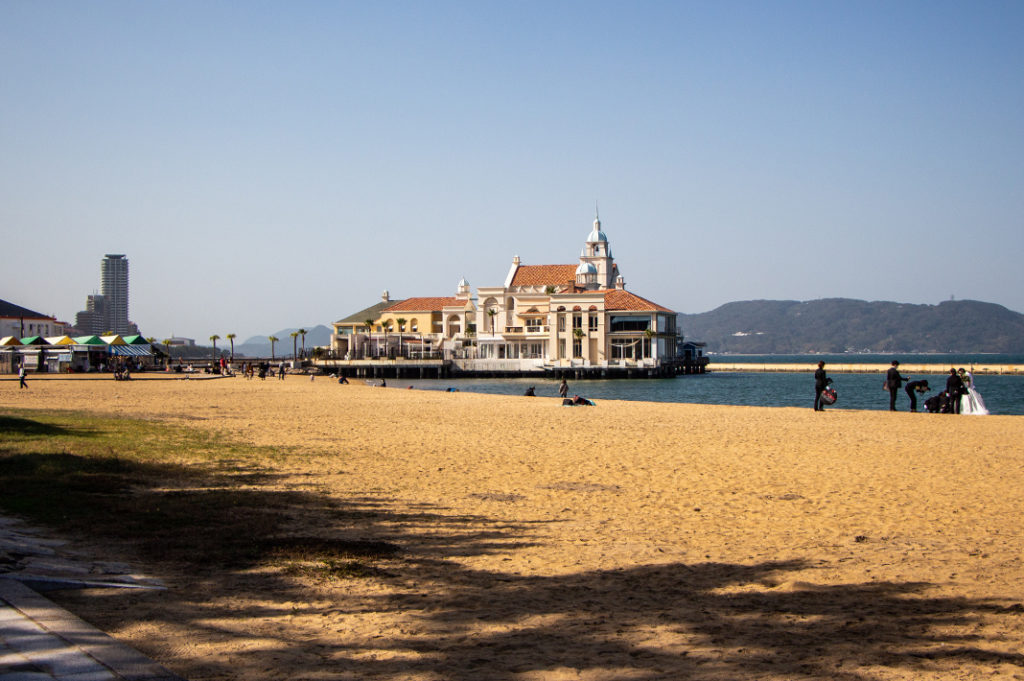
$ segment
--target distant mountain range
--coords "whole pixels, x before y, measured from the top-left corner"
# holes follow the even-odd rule
[[[292,355],[293,343],[290,334],[299,330],[299,328],[290,328],[281,330],[261,336],[253,336],[240,343],[235,344],[235,354],[256,357],[271,356],[271,344],[268,338],[273,336],[279,339],[274,345],[274,354],[279,357]],[[324,325],[319,325],[312,327],[306,327],[305,346],[307,353],[312,347],[329,345],[333,329]],[[301,350],[304,341],[300,335],[297,339],[297,347]],[[222,340],[219,347],[228,348],[229,346]]]
[[[937,305],[921,305],[835,298],[801,302],[762,300],[732,302],[703,314],[679,314],[679,330],[688,339],[707,342],[707,351],[718,353],[783,354],[860,352],[898,352],[1024,353],[1024,315],[996,304],[968,300],[943,302]]]

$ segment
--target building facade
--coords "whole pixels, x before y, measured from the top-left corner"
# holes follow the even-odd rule
[[[531,372],[578,368],[655,368],[678,359],[679,336],[674,311],[627,290],[599,218],[595,219],[576,264],[526,265],[516,255],[502,285],[478,288],[474,297],[466,280],[459,281],[455,297],[405,299],[389,305],[388,300],[335,323],[334,356],[355,360],[377,357],[415,357],[416,351],[451,360],[465,371]]]

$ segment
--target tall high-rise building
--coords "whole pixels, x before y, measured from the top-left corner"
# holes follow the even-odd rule
[[[110,329],[119,334],[127,333],[129,329],[128,304],[129,280],[129,263],[124,254],[106,254],[101,264],[101,291],[104,298],[104,317]]]
[[[137,326],[128,319],[129,279],[129,262],[124,254],[106,254],[101,263],[101,294],[88,295],[86,310],[77,314],[76,325],[82,332],[90,334],[100,334],[111,332],[118,334],[131,334],[138,333]]]

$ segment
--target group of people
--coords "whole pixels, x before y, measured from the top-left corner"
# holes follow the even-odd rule
[[[251,379],[255,376],[264,381],[268,375],[273,376],[274,374],[270,362],[265,361],[257,363],[244,362],[242,366],[242,375],[247,379]],[[283,361],[278,365],[276,374],[279,380],[284,380],[286,372],[286,366]]]
[[[946,413],[984,415],[989,413],[980,394],[974,387],[973,375],[963,368],[957,369],[951,367],[944,391],[924,401],[926,409],[931,413]],[[889,392],[889,411],[896,411],[896,403],[899,391],[902,387],[908,396],[911,412],[917,412],[918,398],[931,389],[927,380],[912,380],[899,374],[899,361],[893,360],[884,380],[883,389]],[[814,374],[815,384],[815,396],[814,407],[815,411],[823,411],[828,398],[827,389],[832,380],[827,378],[824,368],[826,362],[820,361]]]

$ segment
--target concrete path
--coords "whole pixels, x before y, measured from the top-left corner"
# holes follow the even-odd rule
[[[185,681],[58,606],[39,593],[54,589],[98,587],[125,588],[155,588],[137,575],[130,574],[123,564],[92,562],[66,548],[66,542],[44,538],[39,531],[10,518],[0,517],[0,681]]]

